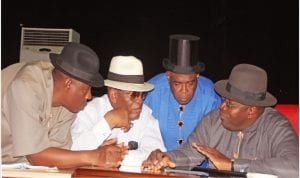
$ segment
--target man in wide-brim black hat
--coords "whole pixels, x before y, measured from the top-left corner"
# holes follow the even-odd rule
[[[200,38],[197,36],[185,34],[176,34],[170,36],[169,45],[169,58],[165,58],[162,63],[167,72],[159,74],[147,81],[155,86],[155,89],[147,94],[145,102],[153,111],[153,115],[159,120],[160,127],[165,145],[168,150],[172,150],[181,146],[187,139],[189,135],[200,120],[205,114],[219,106],[221,101],[219,96],[215,92],[213,86],[213,81],[199,74],[205,69],[204,63],[200,61],[198,51]]]
[[[1,71],[2,76],[1,101],[2,110],[1,115],[1,136],[2,164],[21,162],[28,162],[34,165],[51,166],[55,166],[59,168],[73,168],[83,166],[97,166],[118,167],[126,151],[127,147],[115,145],[116,141],[110,143],[95,150],[77,152],[69,150],[72,142],[70,131],[70,127],[77,112],[81,110],[92,97],[91,91],[91,87],[99,87],[103,86],[103,79],[99,72],[100,62],[96,53],[86,45],[75,43],[67,43],[60,54],[50,54],[51,62],[47,60],[43,60],[31,63],[19,63],[11,65]],[[128,118],[128,114],[125,110],[123,116]]]
[[[241,172],[250,177],[253,172],[274,175],[280,177],[299,177],[299,139],[288,120],[276,110],[270,106],[275,105],[277,101],[275,97],[267,91],[267,72],[260,67],[249,64],[240,64],[235,66],[232,70],[228,80],[221,80],[215,83],[215,89],[224,99],[219,109],[215,109],[204,117],[190,136],[186,144],[180,149],[164,153],[158,150],[151,153],[147,160],[142,165],[151,169],[159,169],[162,167],[189,166],[187,167],[195,166],[207,158],[209,159],[209,167],[221,170]]]

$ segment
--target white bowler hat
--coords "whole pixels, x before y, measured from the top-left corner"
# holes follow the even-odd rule
[[[154,86],[148,83],[144,82],[144,78],[143,67],[142,63],[140,60],[133,56],[114,56],[111,61],[106,81],[105,79],[104,81],[104,85],[110,87],[123,90],[132,91],[144,92],[152,90]]]

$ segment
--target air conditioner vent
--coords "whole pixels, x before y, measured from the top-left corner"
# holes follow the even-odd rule
[[[39,30],[41,31],[33,30],[28,30],[24,29],[24,38],[23,45],[30,45],[53,46],[64,46],[68,41],[69,43],[69,31],[59,31]]]
[[[29,62],[39,60],[49,60],[49,53],[60,53],[65,45],[69,42],[75,42],[80,43],[80,34],[72,29],[68,29],[46,28],[32,28],[22,27],[21,41],[20,50],[20,62]]]

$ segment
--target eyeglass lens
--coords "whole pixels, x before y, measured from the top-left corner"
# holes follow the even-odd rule
[[[147,93],[144,92],[140,92],[132,91],[130,95],[131,99],[135,99],[139,98],[144,99],[145,98],[145,94]]]

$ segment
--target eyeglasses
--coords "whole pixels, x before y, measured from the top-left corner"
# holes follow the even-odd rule
[[[236,108],[240,106],[242,106],[242,105],[231,100],[226,98],[223,98],[223,99],[222,103],[226,103],[225,104],[227,108],[232,109]]]
[[[141,98],[143,101],[145,99],[146,93],[144,92],[140,92],[132,91],[130,94],[130,96],[132,100],[136,100],[137,98]]]
[[[124,95],[130,96],[131,101],[132,100],[135,100],[141,98],[143,100],[144,100],[146,96],[146,92],[141,92],[133,91],[119,90],[122,91],[126,94]]]

